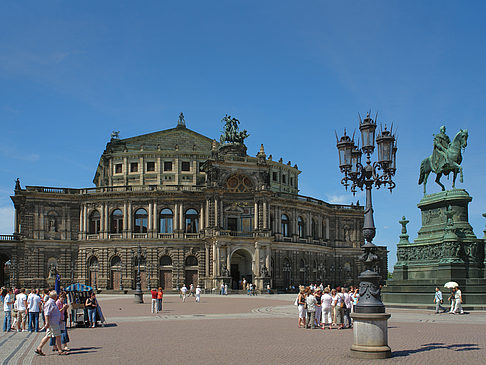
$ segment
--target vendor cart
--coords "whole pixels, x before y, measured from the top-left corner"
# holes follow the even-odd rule
[[[68,302],[70,306],[71,311],[70,322],[70,326],[81,326],[88,327],[88,317],[87,310],[85,307],[85,303],[87,299],[90,295],[93,290],[93,288],[89,286],[78,283],[69,286],[64,289],[67,294]]]

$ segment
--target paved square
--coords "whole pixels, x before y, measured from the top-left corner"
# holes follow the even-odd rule
[[[35,356],[33,351],[44,334],[16,333],[3,334],[0,338],[0,354],[1,364],[94,364],[137,364],[141,363],[164,364],[287,364],[324,362],[334,364],[369,364],[374,363],[435,364],[470,363],[481,364],[486,363],[486,319],[483,313],[478,312],[463,316],[435,315],[430,311],[391,309],[392,317],[389,323],[389,342],[394,357],[386,360],[356,360],[349,357],[349,349],[352,343],[352,330],[307,330],[297,328],[296,307],[292,305],[294,295],[250,296],[203,296],[200,304],[195,303],[193,298],[188,298],[186,303],[181,303],[179,296],[165,296],[163,312],[156,315],[150,314],[150,298],[146,295],[144,304],[134,304],[132,296],[99,296],[99,301],[110,325],[93,329],[77,328],[69,331],[72,353],[68,356],[58,356],[45,347],[46,357]]]

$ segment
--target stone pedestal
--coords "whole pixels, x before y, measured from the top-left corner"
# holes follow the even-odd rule
[[[371,313],[353,313],[350,317],[354,319],[353,328],[353,344],[351,348],[351,356],[355,358],[368,359],[382,359],[391,357],[391,350],[388,344],[387,321],[391,315],[386,313],[379,313],[375,314]]]

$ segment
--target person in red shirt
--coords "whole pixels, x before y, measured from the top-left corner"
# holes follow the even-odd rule
[[[157,311],[162,311],[162,307],[163,291],[161,287],[158,288],[157,297]]]
[[[157,291],[155,289],[151,289],[152,300],[151,305],[151,313],[154,314],[158,312],[157,307]]]

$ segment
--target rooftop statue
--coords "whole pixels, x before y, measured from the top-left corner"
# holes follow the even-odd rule
[[[178,127],[184,127],[186,126],[184,116],[182,112],[181,112],[179,116],[178,123]]]
[[[424,187],[424,194],[426,194],[426,185],[429,174],[433,172],[437,175],[435,180],[441,187],[444,192],[445,188],[444,186],[440,181],[441,175],[448,175],[451,171],[453,174],[453,179],[452,188],[455,188],[455,182],[457,173],[460,173],[460,182],[463,183],[463,170],[460,165],[462,161],[462,156],[461,151],[467,146],[468,132],[467,130],[460,130],[451,142],[449,137],[446,134],[446,127],[441,125],[440,132],[436,135],[434,135],[434,147],[432,155],[423,160],[420,167],[419,185],[423,183]]]
[[[225,125],[220,138],[220,144],[244,144],[244,139],[248,137],[249,135],[246,130],[239,131],[239,120],[230,116],[226,114],[222,121]]]

